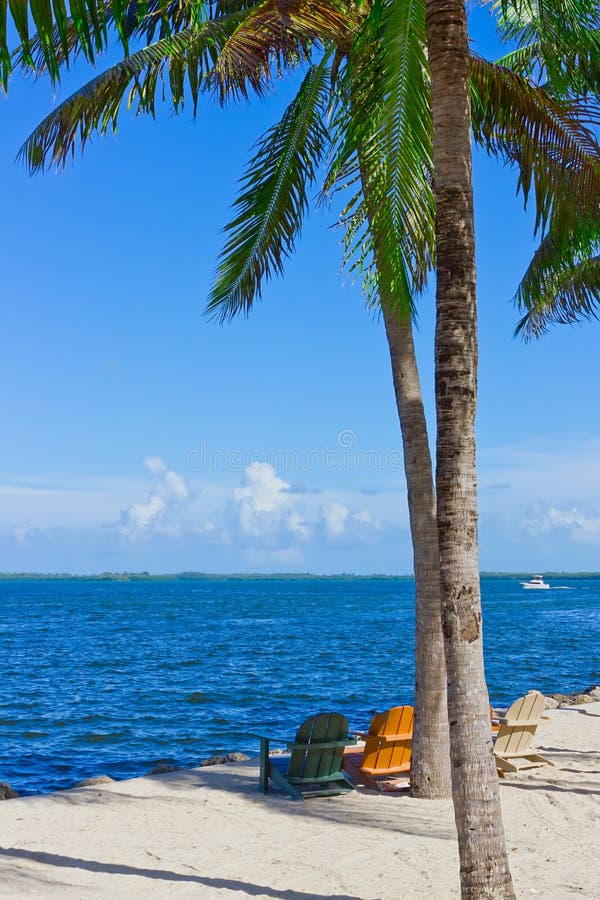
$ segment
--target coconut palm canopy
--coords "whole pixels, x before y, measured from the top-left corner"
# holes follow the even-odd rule
[[[93,62],[115,41],[120,42],[125,56],[58,106],[36,129],[20,151],[32,172],[50,164],[62,165],[95,134],[115,129],[123,107],[154,115],[156,103],[165,100],[177,111],[190,99],[195,113],[201,93],[223,102],[268,91],[278,70],[301,66],[307,70],[298,94],[279,123],[260,139],[245,174],[208,308],[223,319],[249,309],[260,293],[263,279],[280,273],[300,231],[310,192],[325,161],[324,194],[346,188],[350,197],[342,213],[348,266],[361,272],[368,302],[377,302],[381,278],[386,281],[386,293],[410,308],[434,264],[434,223],[431,103],[425,48],[425,1],[354,3],[337,0],[234,0],[131,3],[91,0],[64,5],[4,0],[0,20],[0,67],[5,87],[11,69],[34,70],[58,82],[61,70],[81,56]],[[552,318],[564,321],[596,313],[600,273],[597,256],[600,153],[593,131],[597,118],[597,92],[600,75],[599,7],[581,0],[501,0],[493,4],[505,35],[516,47],[495,65],[472,54],[470,67],[473,135],[478,144],[518,169],[518,187],[526,202],[533,194],[542,241],[515,296],[525,315],[518,327],[528,336],[542,332]],[[19,42],[15,53],[8,52],[6,18],[11,19]],[[365,191],[377,213],[366,224]]]

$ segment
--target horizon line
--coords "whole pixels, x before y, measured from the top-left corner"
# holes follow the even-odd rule
[[[0,572],[0,580],[35,579],[103,580],[165,580],[220,579],[224,578],[237,579],[341,579],[368,579],[409,580],[414,579],[414,573],[399,574],[338,572],[334,573],[292,572],[211,572],[192,570],[184,570],[177,572],[167,572],[131,571],[125,570],[84,573],[56,572]],[[600,572],[596,571],[544,571],[546,578],[566,577],[588,578],[600,577]],[[528,571],[481,570],[479,574],[481,578],[492,578],[525,577],[532,574]]]

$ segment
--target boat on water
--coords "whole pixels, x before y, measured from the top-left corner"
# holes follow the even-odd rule
[[[524,589],[532,589],[537,590],[544,589],[549,589],[550,585],[544,581],[542,575],[534,575],[529,581],[523,582],[525,581],[520,582]]]

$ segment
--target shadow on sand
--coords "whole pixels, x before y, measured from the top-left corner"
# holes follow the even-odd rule
[[[361,900],[356,895],[340,894],[318,894],[288,889],[278,890],[265,885],[258,885],[248,882],[224,878],[206,877],[199,874],[188,874],[162,869],[147,869],[116,863],[108,863],[49,853],[17,848],[0,848],[0,856],[33,862],[61,868],[78,869],[105,874],[135,876],[164,881],[192,883],[215,889],[244,892],[247,896],[266,896],[280,900]]]

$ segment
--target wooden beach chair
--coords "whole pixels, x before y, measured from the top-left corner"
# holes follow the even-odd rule
[[[307,797],[332,796],[345,793],[355,789],[341,770],[345,746],[356,742],[348,736],[348,722],[345,716],[331,711],[310,717],[299,728],[293,741],[258,735],[260,742],[260,789],[267,795],[270,781],[297,801]],[[269,756],[270,742],[285,743],[291,755]]]
[[[392,708],[374,716],[367,733],[353,732],[358,738],[364,739],[365,745],[362,754],[350,752],[345,755],[344,766],[351,772],[356,769],[365,774],[372,783],[381,788],[384,782],[392,780],[401,773],[408,773],[410,769],[414,718],[414,708],[410,706],[401,706]]]
[[[499,728],[494,746],[494,752],[497,768],[500,774],[507,772],[515,772],[525,768],[540,766],[545,764],[554,765],[551,761],[537,753],[531,751],[531,744],[544,709],[544,698],[542,694],[536,691],[530,693],[514,702],[506,712],[505,716],[499,718]]]

